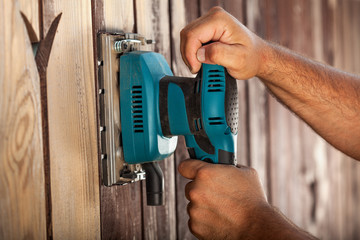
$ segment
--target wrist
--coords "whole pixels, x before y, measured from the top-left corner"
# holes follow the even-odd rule
[[[261,78],[262,80],[266,81],[270,80],[276,69],[276,62],[278,58],[277,55],[278,55],[276,45],[272,43],[265,40],[261,39],[260,48],[260,57],[259,70],[256,76],[257,77]]]
[[[252,215],[252,219],[248,219],[251,224],[249,227],[248,236],[255,239],[317,239],[311,235],[298,227],[288,219],[278,210],[274,207],[269,204],[265,204],[267,205],[262,205],[257,208]]]

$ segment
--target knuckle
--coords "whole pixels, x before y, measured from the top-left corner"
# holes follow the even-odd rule
[[[210,11],[212,14],[220,14],[218,13],[222,14],[224,11],[224,9],[222,7],[218,6],[215,6],[211,8]]]
[[[208,56],[209,60],[214,63],[215,63],[219,62],[222,56],[222,52],[220,48],[216,45],[218,44],[214,44],[209,50],[210,50]]]
[[[180,35],[181,37],[185,37],[187,32],[187,29],[185,28],[181,30]]]
[[[249,170],[250,174],[255,176],[258,177],[258,173],[257,172],[254,168],[250,167],[249,166]]]
[[[180,164],[178,166],[178,171],[181,173],[183,170],[184,166],[184,162],[180,162]]]
[[[201,180],[206,180],[210,178],[211,178],[211,176],[210,169],[205,167],[203,167],[199,169],[197,173],[197,178]]]
[[[183,34],[182,36],[186,38],[187,39],[189,39],[193,37],[194,35],[194,34],[193,30],[189,29],[184,29]]]
[[[195,202],[197,202],[199,200],[200,196],[199,192],[195,189],[189,189],[188,192],[188,196],[190,201]]]
[[[192,207],[192,205],[187,205],[189,206],[188,209],[188,214],[191,219],[196,219],[198,215],[197,216],[197,212],[196,208]]]

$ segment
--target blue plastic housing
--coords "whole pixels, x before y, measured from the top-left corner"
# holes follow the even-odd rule
[[[134,164],[161,160],[172,154],[175,150],[177,143],[177,137],[164,137],[161,130],[159,110],[159,82],[165,75],[169,76],[173,75],[166,61],[162,55],[157,53],[137,51],[126,53],[120,57],[120,108],[124,157],[127,163]]]
[[[174,84],[169,84],[168,90],[169,92],[169,100],[168,104],[169,118],[171,133],[175,135],[184,135],[185,137],[187,147],[194,149],[196,158],[202,160],[211,159],[213,163],[219,163],[219,150],[221,150],[232,153],[236,153],[237,132],[232,134],[231,129],[226,120],[225,101],[225,92],[226,88],[225,77],[225,70],[223,66],[216,65],[202,64],[202,80],[198,90],[200,93],[200,86],[201,88],[201,119],[194,119],[194,123],[197,129],[197,130],[204,129],[212,145],[214,146],[215,150],[214,154],[207,153],[201,149],[189,129],[188,123],[187,118],[184,97],[180,87]]]

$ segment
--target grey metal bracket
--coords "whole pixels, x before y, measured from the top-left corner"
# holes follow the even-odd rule
[[[150,40],[146,40],[141,34],[118,32],[120,33],[99,32],[98,37],[98,82],[99,90],[98,95],[99,118],[98,125],[100,140],[102,182],[106,186],[110,186],[115,184],[122,185],[145,179],[145,173],[140,164],[128,164],[124,161],[124,157],[121,136],[120,110],[119,101],[120,97],[119,86],[119,63],[120,55],[126,52],[140,50],[143,45],[154,43]]]

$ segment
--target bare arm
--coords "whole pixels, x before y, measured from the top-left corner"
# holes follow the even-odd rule
[[[197,72],[202,62],[206,63],[219,64],[225,66],[230,74],[237,79],[247,79],[257,75],[276,97],[306,122],[320,135],[331,144],[353,158],[360,160],[360,80],[359,76],[346,73],[303,57],[289,50],[263,40],[250,31],[234,18],[220,8],[213,8],[209,13],[189,25],[181,33],[181,50],[184,60],[193,72]],[[203,46],[201,45],[210,41],[214,43]]]
[[[267,42],[267,49],[264,54],[266,55],[263,62],[263,71],[257,74],[265,84],[274,94],[278,98],[294,112],[306,122],[320,135],[335,147],[355,159],[360,160],[360,80],[359,76],[353,75],[305,58],[288,50]]]

